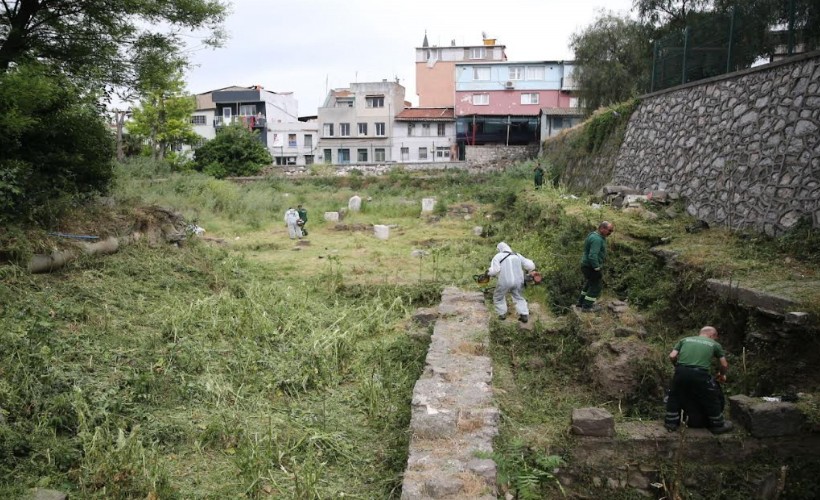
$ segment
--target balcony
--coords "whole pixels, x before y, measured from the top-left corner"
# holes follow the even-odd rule
[[[264,129],[266,126],[266,118],[262,116],[234,116],[227,118],[220,116],[214,118],[214,127],[218,128],[234,124],[239,124],[248,129]]]

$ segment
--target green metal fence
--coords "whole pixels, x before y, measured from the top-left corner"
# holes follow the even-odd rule
[[[692,21],[684,30],[668,35],[654,43],[651,82],[651,91],[658,90],[751,67],[755,63],[771,61],[817,48],[820,33],[820,0],[784,0],[772,3],[774,7],[765,16],[748,8],[748,3],[738,4],[725,13],[702,13],[694,15]]]

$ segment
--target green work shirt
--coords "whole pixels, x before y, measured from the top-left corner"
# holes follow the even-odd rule
[[[698,335],[689,337],[682,339],[673,348],[679,352],[677,364],[701,368],[707,370],[711,370],[712,358],[721,358],[725,356],[722,346],[714,340],[707,337]]]
[[[584,249],[581,264],[583,266],[587,266],[595,268],[601,268],[606,258],[606,240],[598,231],[594,231],[587,236],[584,245]]]
[[[297,211],[300,219],[304,222],[307,222],[308,220],[307,211],[304,209],[298,209]]]

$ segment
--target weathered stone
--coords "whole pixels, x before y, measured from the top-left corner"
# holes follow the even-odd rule
[[[591,407],[593,408],[588,408],[574,409],[572,413],[571,431],[575,434],[590,436],[596,436],[609,437],[614,436],[614,419],[612,415],[604,409]]]
[[[339,212],[325,212],[324,215],[324,220],[330,222],[336,222],[340,221]]]
[[[784,320],[787,324],[796,325],[800,325],[800,326],[809,324],[812,318],[812,314],[805,312],[788,312],[785,316]]]
[[[637,337],[642,339],[646,337],[647,333],[645,329],[641,328],[634,328],[623,326],[617,326],[613,332],[616,337],[628,337],[632,336]]]
[[[497,477],[497,466],[494,460],[488,459],[472,459],[467,464],[467,469],[476,475],[486,480],[490,485],[494,485]]]
[[[352,212],[358,212],[361,210],[362,198],[357,195],[355,195],[349,199],[348,204],[348,209]]]
[[[422,213],[430,213],[434,211],[436,203],[436,199],[434,198],[423,198],[422,201]]]
[[[464,487],[464,482],[460,479],[450,476],[445,477],[433,477],[424,482],[424,493],[430,498],[440,498],[460,493]]]
[[[742,287],[737,283],[716,279],[708,279],[706,282],[707,288],[714,293],[727,299],[736,301],[742,305],[749,307],[755,307],[785,313],[796,304],[790,299],[750,288]]]
[[[593,342],[590,346],[588,351],[592,359],[588,369],[591,378],[600,391],[608,397],[624,397],[634,394],[639,385],[641,378],[637,372],[638,367],[641,361],[653,355],[652,349],[645,343],[633,337],[627,337]]]
[[[68,497],[66,493],[61,492],[57,490],[41,488],[34,488],[29,491],[32,493],[31,500],[66,500]]]
[[[374,235],[377,239],[382,240],[388,240],[389,238],[390,230],[389,226],[385,225],[374,225],[373,227],[374,231]]]
[[[420,308],[416,310],[412,317],[413,321],[418,324],[425,327],[430,325],[435,322],[438,316],[438,308]]]
[[[737,395],[729,398],[730,409],[733,420],[744,426],[752,436],[760,438],[793,435],[801,432],[806,421],[805,415],[800,411],[794,403],[782,402],[770,402],[743,395]]]

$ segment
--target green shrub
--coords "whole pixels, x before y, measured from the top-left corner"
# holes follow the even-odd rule
[[[256,174],[265,166],[270,164],[272,160],[270,153],[259,139],[257,133],[253,133],[238,125],[232,125],[221,130],[214,139],[205,143],[196,150],[194,164],[195,169],[218,178],[222,178],[230,176],[248,176]]]
[[[108,189],[113,173],[114,140],[95,107],[95,103],[81,92],[65,77],[49,73],[39,66],[33,64],[21,66],[0,75],[0,206],[0,220],[26,220],[44,225],[52,224],[68,208],[92,194],[104,192]]]

